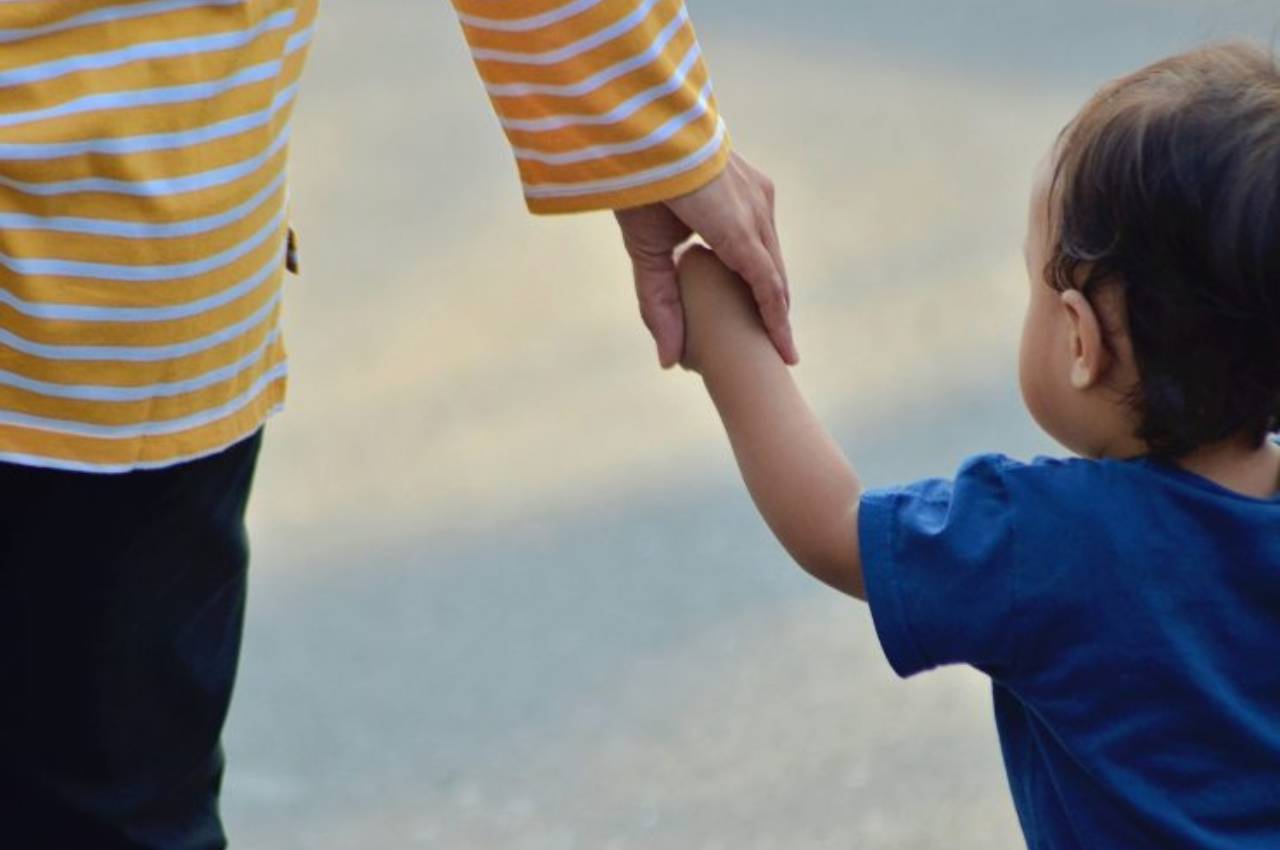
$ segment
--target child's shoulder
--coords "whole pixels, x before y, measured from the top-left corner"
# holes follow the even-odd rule
[[[974,495],[995,502],[1025,503],[1029,496],[1057,493],[1072,493],[1097,486],[1105,479],[1122,473],[1111,468],[1111,462],[1076,458],[1036,457],[1026,462],[1001,453],[983,453],[967,457],[952,477],[935,477],[887,488],[887,494],[913,495],[928,501],[947,500]]]
[[[985,494],[1013,517],[1028,516],[1030,524],[1042,524],[1052,517],[1085,521],[1096,526],[1130,523],[1135,516],[1153,517],[1165,513],[1195,515],[1209,521],[1216,517],[1230,517],[1246,523],[1266,523],[1273,527],[1280,509],[1280,497],[1258,498],[1238,493],[1166,461],[1149,457],[1126,459],[1095,459],[1076,457],[1037,457],[1026,462],[1000,454],[975,455],[963,463],[953,481],[946,482],[948,491],[957,494]]]
[[[1016,459],[1004,454],[990,453],[972,456],[961,465],[952,486],[957,489],[988,489],[1000,493],[1003,502],[1014,511],[1041,511],[1048,509],[1073,513],[1093,513],[1115,509],[1117,505],[1149,498],[1153,490],[1168,485],[1171,474],[1152,461],[1143,459],[1125,460],[1038,456],[1026,461]]]
[[[1072,456],[1065,457],[1040,455],[1024,460],[1001,453],[983,453],[970,456],[961,464],[960,471],[1005,475],[1034,479],[1059,480],[1081,479],[1099,477],[1116,477],[1142,479],[1164,479],[1168,472],[1159,461],[1144,457],[1127,459],[1105,458],[1101,459]]]
[[[1007,486],[1011,483],[1041,483],[1058,487],[1080,484],[1104,478],[1129,475],[1138,470],[1138,462],[1128,461],[1098,460],[1078,457],[1037,456],[1025,461],[1000,453],[984,453],[971,456],[962,463],[956,475],[957,481],[967,478],[984,479]]]

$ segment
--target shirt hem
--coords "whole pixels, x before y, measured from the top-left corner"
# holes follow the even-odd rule
[[[731,147],[727,139],[714,156],[690,170],[666,179],[619,191],[559,197],[525,197],[528,211],[537,215],[550,215],[624,209],[665,202],[691,193],[707,185],[720,175],[728,165]]]
[[[894,509],[898,494],[893,491],[874,491],[863,494],[859,507],[859,540],[864,582],[873,623],[883,651],[891,667],[898,676],[904,679],[929,669],[934,666],[920,649],[908,622],[900,586],[893,567]]]
[[[251,437],[264,428],[267,421],[285,408],[284,402],[280,401],[270,407],[258,418],[250,429],[218,444],[192,453],[150,461],[137,461],[119,464],[97,464],[84,461],[25,453],[0,451],[0,463],[54,471],[107,475],[123,475],[133,472],[158,470],[200,460],[218,454]]]

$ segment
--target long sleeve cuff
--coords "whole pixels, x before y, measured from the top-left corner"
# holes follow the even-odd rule
[[[730,144],[695,33],[682,0],[527,0],[498,4],[490,0],[453,0],[481,77],[514,152],[529,209],[537,214],[625,208],[669,199],[696,190],[719,174],[728,162]]]

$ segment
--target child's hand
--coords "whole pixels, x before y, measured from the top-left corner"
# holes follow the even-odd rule
[[[685,312],[685,340],[681,365],[692,372],[702,372],[710,360],[743,343],[744,338],[755,337],[767,341],[767,333],[760,319],[749,289],[743,280],[726,266],[713,252],[698,244],[686,249],[677,261],[681,295]]]

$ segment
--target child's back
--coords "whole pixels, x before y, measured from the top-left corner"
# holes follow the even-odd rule
[[[1020,360],[1023,397],[1038,424],[1082,459],[1021,464],[998,456],[980,456],[953,478],[864,494],[852,470],[806,406],[730,274],[705,252],[691,252],[681,268],[689,325],[688,364],[702,373],[727,429],[747,485],[770,526],[797,561],[817,577],[869,603],[886,657],[903,677],[949,662],[970,664],[991,676],[1005,763],[1024,832],[1035,850],[1119,848],[1280,849],[1280,557],[1280,448],[1268,436],[1280,428],[1280,69],[1260,50],[1234,45],[1174,57],[1104,88],[1069,126],[1036,180],[1025,248],[1031,287]]]
[[[996,715],[1010,782],[1024,830],[1044,847],[1275,848],[1280,840],[1280,670],[1273,657],[1280,640],[1280,498],[1250,499],[1157,460],[1067,460],[1022,464],[989,455],[967,463],[954,481],[938,481],[864,495],[860,510],[860,537],[866,588],[881,642],[894,669],[905,677],[944,663],[968,663],[988,673],[993,680]]]

